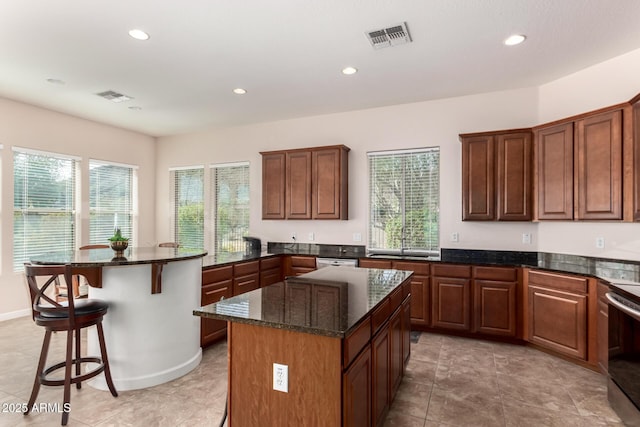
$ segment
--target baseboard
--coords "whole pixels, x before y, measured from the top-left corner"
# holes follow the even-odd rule
[[[30,315],[31,314],[31,310],[27,309],[21,309],[23,310],[19,310],[11,312],[4,313],[0,313],[0,322]]]

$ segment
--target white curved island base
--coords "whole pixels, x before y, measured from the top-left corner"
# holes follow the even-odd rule
[[[193,308],[200,305],[202,259],[197,258],[170,262],[163,264],[161,293],[152,294],[150,288],[152,264],[109,266],[102,267],[102,288],[89,287],[89,297],[109,301],[109,309],[103,321],[107,351],[113,380],[118,391],[146,388],[167,382],[184,375],[194,369],[201,362],[202,352],[200,346],[200,319],[192,314]],[[92,327],[88,333],[88,354],[99,354],[97,331]],[[88,384],[103,391],[108,389],[103,373]]]

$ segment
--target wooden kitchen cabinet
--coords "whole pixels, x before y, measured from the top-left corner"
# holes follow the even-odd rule
[[[260,259],[260,287],[265,287],[279,282],[283,280],[282,273],[282,260],[280,256],[275,256],[273,257]]]
[[[233,267],[229,265],[227,266],[212,268],[203,270],[202,277],[202,283],[201,304],[202,306],[214,303],[224,298],[228,298],[233,296]],[[209,319],[201,318],[201,346],[204,347],[225,336],[227,323],[224,321],[213,319]]]
[[[584,220],[598,219],[619,220],[623,219],[622,214],[622,120],[622,110],[616,110],[590,115],[576,122],[576,159],[576,175],[578,192],[577,219]]]
[[[390,269],[392,268],[392,260],[378,259],[364,258],[360,258],[358,262],[358,266],[362,268]]]
[[[536,187],[537,220],[623,220],[623,108],[617,107],[580,116],[573,120],[540,127],[535,130]]]
[[[328,146],[267,152],[261,152],[263,167],[262,210],[264,219],[348,219],[348,156],[349,148],[343,145]]]
[[[285,277],[292,276],[297,276],[316,270],[316,256],[290,255],[284,257],[283,261],[284,265],[284,273]]]
[[[285,188],[286,164],[284,152],[272,152],[270,153],[262,153],[262,219],[286,219],[285,206]]]
[[[389,383],[390,403],[392,402],[402,380],[404,362],[403,353],[403,315],[402,306],[398,306],[390,317],[389,324],[389,357]]]
[[[431,303],[430,299],[431,295],[430,284],[430,264],[425,262],[393,261],[392,268],[400,270],[407,270],[415,272],[410,280],[411,292],[411,324],[420,327],[426,327],[430,325],[430,321]]]
[[[390,345],[389,324],[387,322],[372,339],[371,343],[372,361],[372,416],[373,426],[382,426],[390,406],[390,371],[389,367],[390,359]]]
[[[233,273],[234,277],[233,282],[233,296],[238,295],[259,288],[259,282],[260,278],[259,271],[259,260],[252,261],[235,263],[233,266]]]
[[[463,220],[529,221],[532,217],[532,139],[531,132],[528,128],[502,132],[460,135],[462,143],[463,199]]]
[[[444,264],[432,264],[431,286],[432,318],[431,326],[436,328],[449,329],[461,331],[471,331],[471,266]]]
[[[372,389],[372,374],[373,370],[372,366],[371,347],[369,343],[343,375],[343,425],[357,427],[370,427],[372,424],[371,420],[372,410],[371,405],[372,401],[371,397]]]
[[[312,215],[312,193],[311,195],[312,185],[311,181],[312,175],[311,163],[312,155],[311,151],[297,151],[286,152],[286,173],[285,210],[287,219],[311,219]]]
[[[631,111],[632,115],[632,129],[633,165],[633,221],[640,221],[640,94],[631,101],[633,106]]]
[[[344,146],[333,146],[335,147],[317,148],[312,150],[312,218],[315,219],[348,219],[348,155],[349,149]]]
[[[473,331],[478,333],[516,338],[517,334],[517,300],[518,278],[517,269],[506,267],[493,267],[473,266],[473,298],[474,304],[473,308],[474,318]]]
[[[528,340],[543,347],[583,360],[588,360],[587,348],[588,300],[589,286],[588,279],[584,277],[560,274],[542,271],[528,270]]]
[[[598,303],[597,326],[597,335],[598,367],[601,373],[606,375],[608,372],[609,344],[609,306],[605,295],[609,290],[609,286],[605,283],[601,281],[598,281],[597,286]]]
[[[405,299],[402,304],[402,338],[403,368],[402,366],[403,376],[406,369],[407,365],[409,361],[411,352],[411,329],[412,325],[411,310],[411,303],[412,295],[408,295]]]

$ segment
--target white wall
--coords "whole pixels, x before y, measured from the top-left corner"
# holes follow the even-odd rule
[[[640,49],[639,49],[539,87],[540,96],[538,125],[544,123],[628,101],[640,92]],[[541,222],[538,227],[538,250],[542,251],[585,255],[628,260],[640,260],[640,224],[631,223],[587,222],[582,223],[566,222]],[[605,249],[595,249],[595,237],[605,237]]]
[[[140,222],[135,238],[140,242],[155,242],[155,139],[151,137],[13,101],[0,98],[0,143],[4,146],[0,153],[0,162],[2,189],[1,196],[0,261],[0,287],[2,294],[0,301],[0,320],[28,313],[29,299],[23,274],[12,272],[13,224],[12,216],[13,206],[13,146],[77,156],[81,157],[81,175],[82,183],[80,213],[81,220],[79,232],[83,239],[78,244],[88,243],[88,166],[89,158],[129,164],[138,166],[139,200],[139,216],[145,220]]]
[[[158,212],[166,212],[169,205],[168,169],[172,167],[248,160],[250,164],[252,212],[250,220],[250,232],[266,241],[291,241],[291,233],[296,232],[298,242],[309,242],[308,235],[313,231],[316,243],[359,244],[353,241],[353,233],[367,234],[367,151],[441,146],[441,236],[449,236],[454,231],[460,233],[460,242],[455,246],[469,248],[522,249],[521,234],[535,229],[535,224],[482,224],[461,222],[461,144],[458,138],[459,133],[497,129],[525,127],[535,123],[538,103],[536,87],[524,89],[327,115],[195,133],[187,135],[158,138],[157,184]],[[351,148],[349,156],[349,221],[286,221],[279,220],[262,221],[261,216],[261,162],[260,151],[328,145],[343,144]],[[170,222],[168,216],[157,219],[157,235],[160,240],[170,238]],[[446,238],[441,242],[444,247],[454,246]]]

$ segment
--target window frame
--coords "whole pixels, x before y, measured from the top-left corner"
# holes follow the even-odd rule
[[[173,241],[179,244],[181,248],[188,249],[204,249],[206,244],[205,237],[206,212],[205,199],[205,170],[204,165],[195,165],[197,166],[175,167],[169,168],[170,177],[169,182],[170,191],[169,191],[171,215],[170,225],[170,234]],[[177,200],[179,194],[177,193],[178,189],[177,180],[180,172],[185,172],[187,171],[200,171],[201,175],[200,185],[201,189],[200,194],[200,202],[202,204],[201,231],[197,233],[202,241],[202,246],[197,248],[193,247],[182,239],[180,235],[181,233],[179,229],[179,211],[178,213],[179,204]],[[196,233],[192,234],[197,237]]]

